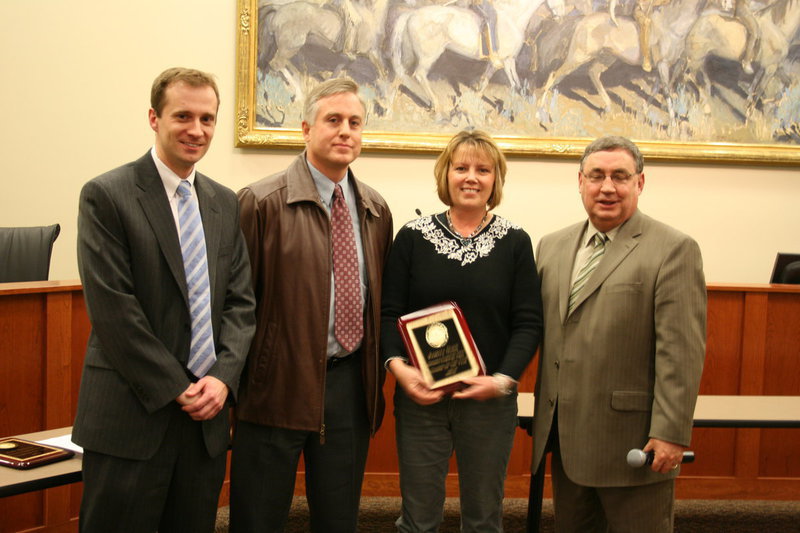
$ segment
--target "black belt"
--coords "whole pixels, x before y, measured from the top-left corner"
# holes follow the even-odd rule
[[[354,358],[354,356],[360,352],[360,349],[353,352],[344,356],[338,357],[332,357],[328,358],[327,363],[327,370],[330,370],[335,367],[340,366],[344,363]]]

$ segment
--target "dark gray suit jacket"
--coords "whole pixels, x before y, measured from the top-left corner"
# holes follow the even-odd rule
[[[586,486],[635,486],[668,479],[677,475],[677,470],[665,476],[644,468],[630,468],[625,461],[630,448],[642,448],[651,437],[687,446],[690,442],[694,411],[705,354],[706,322],[706,290],[699,247],[692,238],[637,211],[620,229],[582,291],[571,314],[567,312],[571,275],[579,241],[588,222],[583,222],[542,238],[536,256],[542,287],[545,329],[536,387],[533,468],[542,460],[556,405],[562,463],[571,481]]]
[[[78,264],[92,330],[87,347],[72,440],[86,449],[123,458],[142,459],[150,458],[161,444],[177,398],[190,385],[191,377],[187,370],[191,329],[184,269],[177,230],[163,184],[149,151],[141,158],[89,181],[81,191],[78,222]],[[238,224],[238,202],[233,192],[197,172],[195,182],[206,241],[211,292],[212,321],[217,361],[208,373],[226,383],[233,398],[255,328],[254,305],[248,256]],[[212,457],[224,452],[229,444],[229,409],[223,409],[214,419],[202,422],[206,448]]]

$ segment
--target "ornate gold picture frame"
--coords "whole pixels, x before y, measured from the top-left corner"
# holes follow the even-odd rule
[[[608,7],[594,9],[592,0],[472,0],[412,2],[405,0],[238,0],[236,147],[297,148],[304,146],[300,128],[303,95],[321,79],[346,74],[359,82],[367,107],[367,130],[362,141],[365,150],[412,152],[439,152],[455,131],[472,127],[488,130],[508,154],[576,158],[589,140],[604,134],[621,134],[636,140],[647,158],[667,161],[780,165],[800,165],[800,0],[748,1],[750,20],[730,6],[731,0],[654,0],[645,14],[640,3],[611,0]],[[645,70],[642,43],[649,43],[651,70]]]

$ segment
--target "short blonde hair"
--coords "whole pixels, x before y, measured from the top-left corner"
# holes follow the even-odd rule
[[[505,156],[495,142],[486,132],[479,130],[464,130],[455,135],[448,143],[443,152],[439,155],[434,168],[434,174],[439,198],[445,205],[452,206],[452,200],[450,196],[448,185],[448,174],[453,157],[456,151],[463,146],[473,149],[487,156],[495,167],[495,183],[487,204],[490,210],[499,205],[502,199],[502,194],[507,168]]]

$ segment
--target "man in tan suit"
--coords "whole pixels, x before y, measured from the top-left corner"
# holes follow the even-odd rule
[[[639,212],[636,206],[644,185],[643,159],[636,145],[622,137],[604,137],[589,144],[581,160],[577,183],[589,219],[542,238],[538,247],[537,262],[542,284],[545,330],[538,374],[534,420],[533,470],[543,463],[545,452],[551,450],[556,528],[558,532],[672,532],[674,484],[682,454],[690,443],[693,417],[705,353],[706,291],[699,247],[693,239]],[[632,447],[654,452],[652,466],[634,469],[626,464],[626,454]]]

